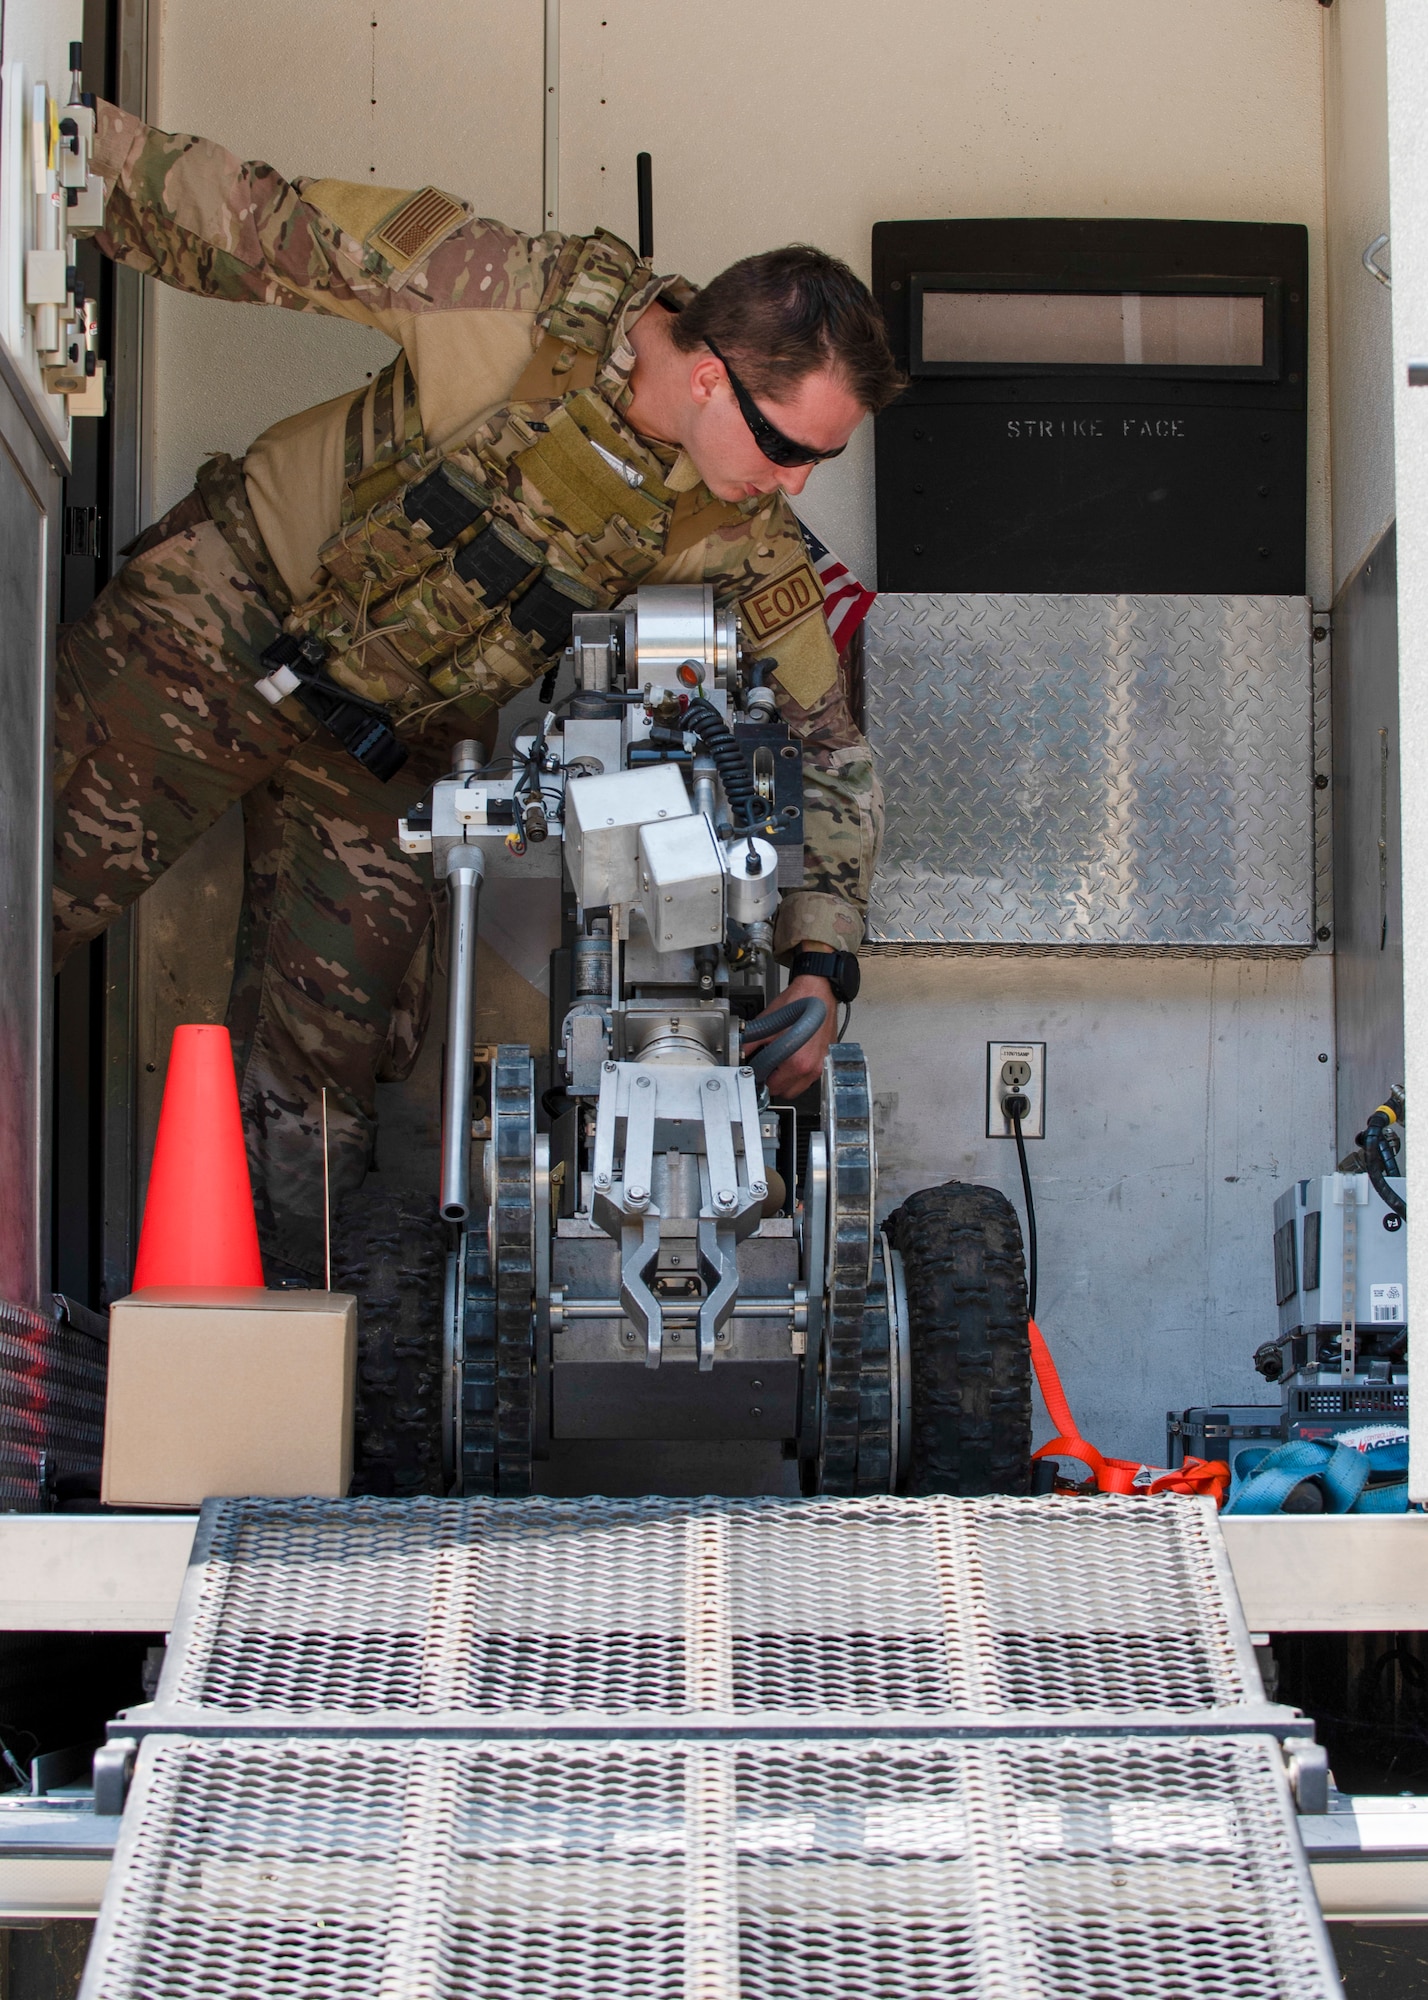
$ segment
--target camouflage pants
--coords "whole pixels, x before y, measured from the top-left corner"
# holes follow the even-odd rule
[[[323,1270],[321,1091],[326,1086],[333,1197],[358,1186],[368,1168],[375,1135],[375,1083],[386,1052],[387,1074],[402,1074],[419,1047],[432,933],[431,870],[398,851],[395,822],[450,763],[450,745],[473,728],[449,711],[412,744],[408,765],[382,786],[290,702],[276,711],[254,691],[260,652],[276,633],[277,620],[194,495],[157,524],[82,621],[61,634],[57,691],[54,889],[57,956],[99,933],[241,797],[246,839],[245,892],[229,1012],[260,1232],[265,1255],[313,1275]]]

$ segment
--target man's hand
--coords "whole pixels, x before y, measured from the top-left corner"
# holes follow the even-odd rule
[[[825,1055],[835,1036],[838,1009],[828,980],[812,975],[801,975],[791,980],[774,1004],[777,1008],[814,996],[825,1003],[826,1012],[823,1024],[807,1042],[783,1062],[769,1080],[771,1096],[785,1100],[795,1099],[820,1079]],[[746,1039],[750,1030],[758,1030],[755,1022],[749,1024],[744,1045],[746,1054],[759,1044]]]

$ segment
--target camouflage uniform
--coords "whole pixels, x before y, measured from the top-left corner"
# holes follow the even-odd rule
[[[450,746],[546,668],[562,642],[540,614],[615,601],[638,581],[712,581],[720,599],[735,597],[757,651],[774,656],[779,707],[805,744],[806,884],[783,901],[777,945],[786,956],[806,936],[846,949],[858,945],[879,833],[880,801],[867,750],[841,695],[817,581],[782,495],[731,506],[713,499],[684,455],[637,435],[623,420],[634,362],[627,326],[659,296],[676,308],[691,293],[680,279],[655,279],[616,238],[522,237],[442,194],[283,179],[203,141],[160,133],[102,104],[95,159],[110,191],[101,248],[130,265],[205,296],[332,312],[381,328],[402,351],[367,389],[272,428],[243,462],[213,461],[61,644],[55,882],[61,943],[95,935],[240,796],[247,830],[247,884],[231,1011],[264,1249],[301,1268],[316,1269],[321,1238],[319,1091],[327,1085],[335,1192],[358,1184],[370,1159],[377,1067],[398,1074],[419,1045],[431,928],[430,878],[396,850],[395,820],[450,762]],[[380,787],[290,699],[273,709],[254,688],[279,623],[324,637],[332,677],[389,705],[412,755],[398,778]],[[404,502],[434,472],[474,498],[471,522],[439,548]],[[494,526],[502,565],[523,548],[525,571],[495,589],[463,559]],[[641,475],[633,488],[602,457],[609,449]]]

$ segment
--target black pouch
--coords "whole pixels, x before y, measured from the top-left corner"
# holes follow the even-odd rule
[[[495,519],[456,554],[451,566],[461,580],[479,593],[488,605],[497,605],[523,586],[541,566],[543,558],[541,549],[507,522]]]
[[[511,625],[551,653],[558,653],[569,644],[575,613],[599,608],[600,598],[590,587],[558,570],[547,568],[510,608]]]
[[[489,511],[492,497],[488,491],[458,469],[442,463],[422,480],[406,488],[401,497],[401,509],[409,521],[423,523],[429,531],[429,545],[436,549],[446,548],[466,530],[476,525]]]

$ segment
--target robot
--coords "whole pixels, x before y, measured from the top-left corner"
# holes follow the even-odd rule
[[[442,1428],[445,1472],[454,1493],[523,1493],[553,1437],[686,1437],[794,1441],[805,1492],[888,1491],[907,1460],[901,1415],[910,1380],[899,1256],[874,1226],[875,1168],[867,1062],[855,1043],[835,1043],[825,1064],[817,1124],[769,1100],[768,1077],[823,1024],[824,1003],[811,999],[772,1010],[774,924],[781,890],[801,879],[803,841],[801,750],[777,715],[768,662],[741,653],[735,612],[716,607],[710,586],[644,587],[616,611],[577,615],[567,655],[574,691],[516,738],[509,767],[497,776],[473,741],[460,744],[453,770],[400,826],[405,851],[430,854],[449,906],[449,968],[440,1211],[455,1233],[445,1284]],[[562,878],[568,942],[551,971],[563,1009],[545,1132],[537,1130],[536,1069],[528,1047],[502,1044],[490,1061],[479,1159],[472,1139],[476,941],[482,882],[499,874]],[[747,1022],[758,1015],[763,1046],[748,1052]]]

